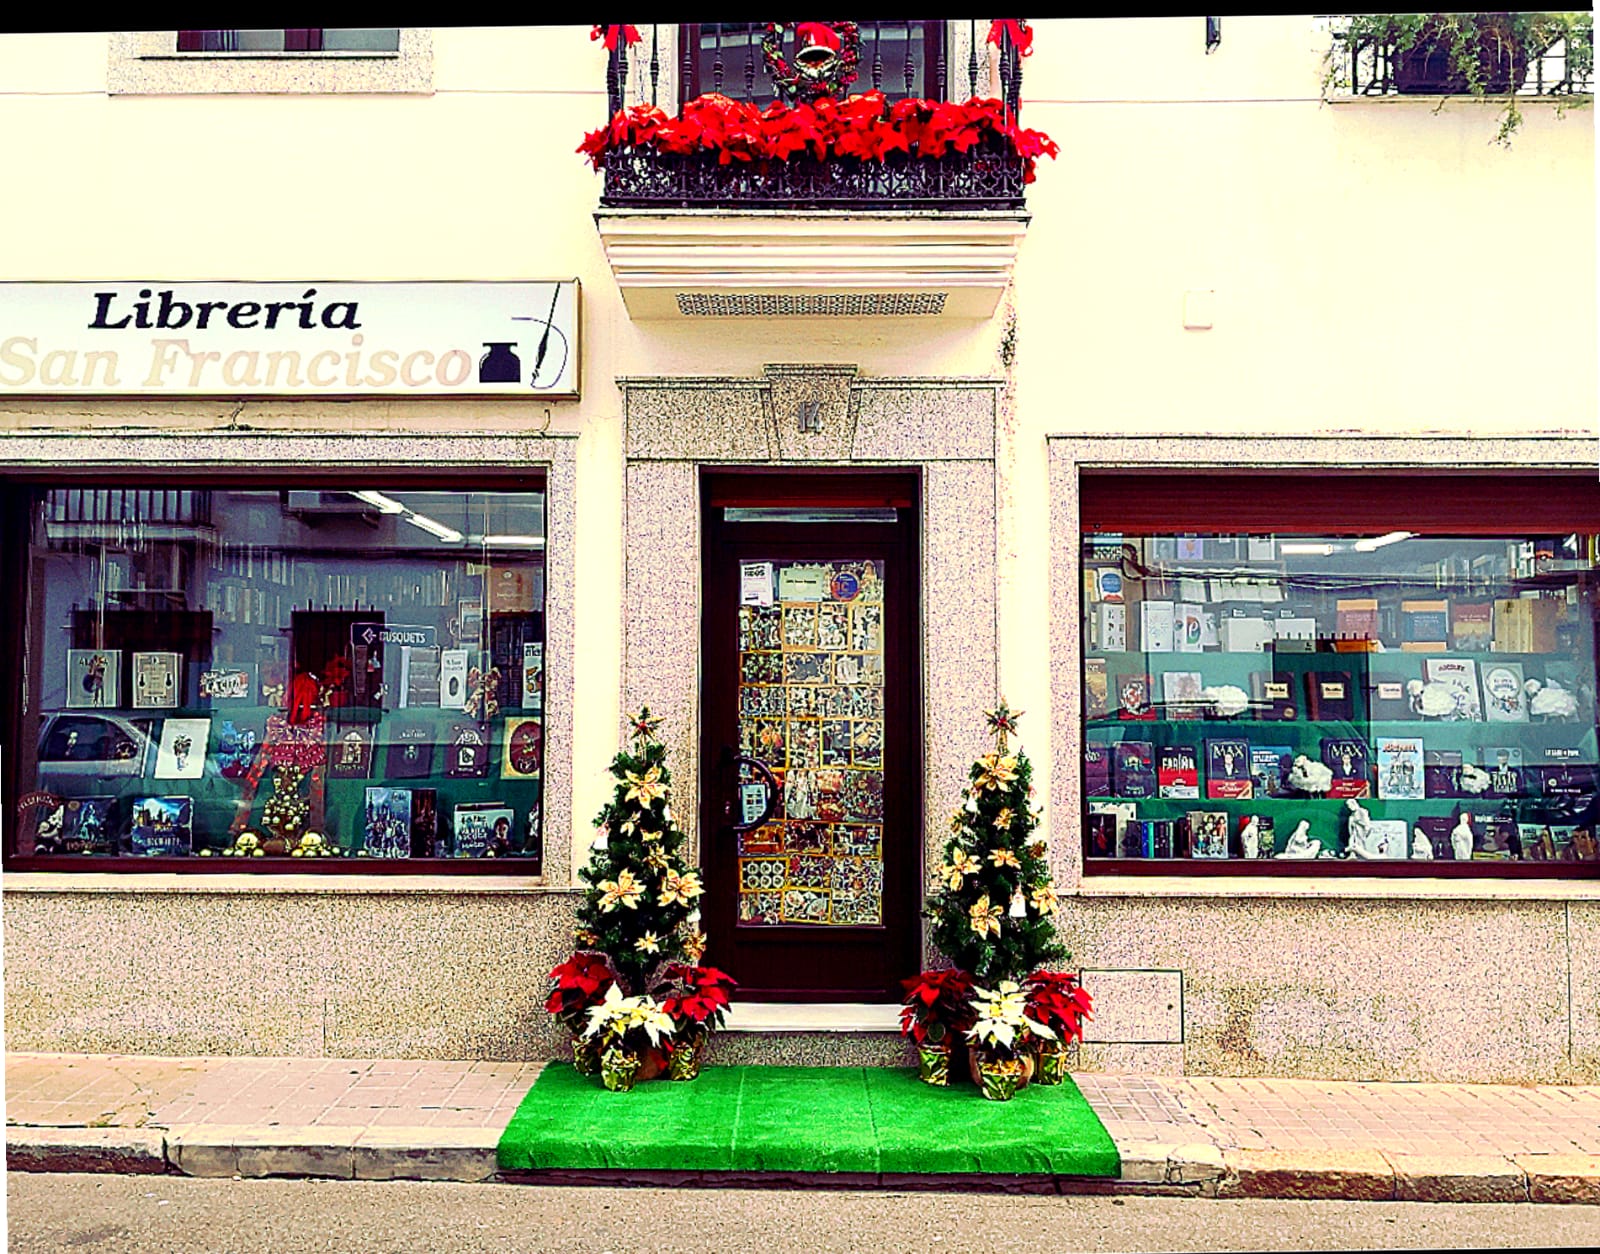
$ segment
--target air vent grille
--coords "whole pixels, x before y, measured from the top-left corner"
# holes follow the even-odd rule
[[[919,293],[870,292],[845,294],[785,293],[733,294],[680,292],[675,295],[680,313],[693,317],[758,317],[791,316],[852,317],[875,316],[925,316],[942,314],[947,296],[944,292]]]

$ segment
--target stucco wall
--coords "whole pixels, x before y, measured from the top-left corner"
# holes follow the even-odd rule
[[[692,625],[664,623],[671,668],[647,674],[632,646],[649,632],[634,598],[645,543],[688,553],[695,519],[633,512],[654,499],[684,500],[695,460],[764,460],[768,451],[624,449],[625,379],[760,379],[768,362],[851,363],[863,398],[894,401],[893,380],[993,379],[989,462],[930,459],[924,525],[961,562],[988,561],[974,605],[971,575],[930,552],[924,574],[929,622],[961,628],[976,613],[995,645],[954,688],[950,640],[930,636],[929,814],[950,803],[981,703],[1002,689],[1019,708],[1063,883],[1077,889],[1073,655],[1061,634],[1076,631],[1071,488],[1052,479],[1049,436],[1148,435],[1116,456],[1181,456],[1170,432],[1236,436],[1209,454],[1217,465],[1296,458],[1307,440],[1332,462],[1496,457],[1496,438],[1536,424],[1562,438],[1561,464],[1591,466],[1596,407],[1593,116],[1531,101],[1511,151],[1491,147],[1494,104],[1424,99],[1323,103],[1319,89],[1327,27],[1309,16],[1224,18],[1222,45],[1208,56],[1197,17],[1042,21],[1025,67],[1024,120],[1061,144],[1029,190],[1030,224],[1001,313],[985,323],[932,317],[629,320],[592,221],[600,181],[573,149],[604,118],[603,53],[586,26],[435,30],[408,90],[390,94],[110,94],[111,38],[93,33],[0,36],[0,123],[22,191],[0,209],[0,279],[504,279],[578,275],[584,290],[583,400],[563,403],[25,402],[0,403],[0,456],[16,464],[53,456],[48,440],[93,432],[103,459],[128,458],[136,432],[183,432],[164,455],[204,465],[217,439],[281,465],[320,455],[329,438],[391,437],[408,459],[523,459],[541,427],[567,440],[567,504],[550,525],[570,527],[570,578],[551,583],[550,611],[570,613],[570,689],[548,702],[571,726],[547,745],[549,770],[571,790],[564,819],[546,811],[552,877],[583,855],[626,705],[645,694],[692,738]],[[538,1035],[520,1028],[565,895],[489,896],[460,883],[429,893],[340,897],[346,948],[383,954],[372,1005],[392,996],[394,1021],[362,1027],[350,1005],[365,968],[316,934],[316,899],[255,893],[71,895],[10,875],[4,905],[8,1042],[39,1047],[176,1049],[207,1034],[208,1048],[332,1052],[366,1039],[374,1049],[514,1056]],[[1455,1049],[1447,972],[1492,973],[1529,1017],[1525,1069],[1592,1075],[1597,1048],[1594,906],[1578,901],[1520,905],[1502,915],[1518,965],[1456,968],[1427,950],[1412,907],[1258,901],[1247,922],[1266,953],[1305,941],[1306,924],[1337,917],[1351,952],[1371,955],[1368,978],[1424,980],[1428,1005],[1367,1001],[1329,975],[1288,1010],[1267,957],[1231,977],[1226,903],[1149,895],[1071,900],[1064,920],[1084,963],[1113,967],[1161,961],[1190,973],[1186,1044],[1086,1047],[1082,1063],[1332,1074],[1343,1032],[1360,1057],[1410,1075]],[[909,465],[966,415],[889,407],[882,429],[902,442],[881,457]],[[1489,896],[1439,907],[1446,933],[1482,941]],[[1563,1064],[1548,965],[1568,953],[1570,1044]],[[1480,1027],[1482,1078],[1501,1078],[1512,1037]],[[1211,328],[1184,327],[1185,293],[1215,293]],[[1408,936],[1391,957],[1366,943],[1382,916]],[[422,946],[420,975],[390,960],[408,935]],[[273,950],[260,964],[214,952],[235,944]],[[333,1035],[312,1032],[318,1001],[332,1006]],[[161,1025],[167,1002],[207,1022]],[[1404,453],[1392,436],[1450,436]],[[661,439],[681,436],[687,417],[665,414]],[[164,961],[124,937],[173,944]],[[444,1000],[406,994],[407,977]],[[522,919],[543,939],[525,949]],[[679,745],[681,786],[694,779]]]

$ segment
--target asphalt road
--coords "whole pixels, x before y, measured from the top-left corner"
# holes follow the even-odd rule
[[[542,1186],[277,1180],[209,1180],[169,1177],[10,1173],[7,1178],[9,1250],[17,1254],[84,1250],[166,1254],[180,1250],[243,1252],[571,1250],[600,1251],[952,1251],[1158,1251],[1600,1246],[1600,1206],[1224,1201],[1197,1198],[1017,1196],[987,1193],[731,1189],[612,1189]]]

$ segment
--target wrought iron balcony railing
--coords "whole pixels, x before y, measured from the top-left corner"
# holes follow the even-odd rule
[[[1450,65],[1444,52],[1422,47],[1400,54],[1393,40],[1351,37],[1336,29],[1334,53],[1338,86],[1357,96],[1461,94],[1468,89],[1462,75]],[[1492,62],[1484,66],[1483,85],[1488,94],[1506,94],[1515,78],[1517,93],[1528,96],[1569,96],[1592,92],[1592,48],[1584,56],[1570,55],[1565,41],[1556,43],[1539,56],[1526,57],[1507,50],[1497,64]]]
[[[669,152],[656,147],[625,147],[605,153],[602,206],[618,208],[669,208],[947,210],[1020,210],[1030,162],[990,134],[966,152],[951,151],[935,156],[890,152],[881,157],[793,155],[786,159],[724,162],[715,151]],[[975,98],[994,100],[1008,124],[1017,123],[1023,65],[1011,23],[990,42],[988,22],[859,22],[854,79],[837,95],[880,92],[891,101],[913,99],[961,103]],[[763,108],[778,100],[807,100],[806,92],[784,94],[763,53],[766,22],[638,27],[638,43],[618,39],[607,60],[608,119],[635,105],[653,105],[671,116],[687,101],[712,93]],[[782,55],[798,61],[793,30],[780,33]]]

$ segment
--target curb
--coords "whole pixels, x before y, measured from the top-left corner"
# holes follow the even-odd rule
[[[496,1158],[499,1131],[474,1128],[277,1128],[219,1125],[176,1125],[170,1128],[63,1128],[8,1126],[5,1165],[11,1171],[134,1174],[174,1174],[210,1178],[299,1178],[527,1183],[555,1186],[583,1184],[710,1187],[759,1187],[780,1184],[805,1188],[996,1191],[1014,1193],[1441,1202],[1525,1202],[1600,1205],[1600,1154],[1424,1155],[1371,1151],[1221,1149],[1211,1143],[1132,1143],[1119,1148],[1123,1169],[1120,1178],[906,1174],[839,1176],[826,1173],[660,1173],[621,1171],[501,1171]]]
[[[269,1128],[222,1125],[176,1125],[167,1129],[107,1129],[7,1127],[6,1168],[16,1171],[161,1174],[172,1173],[205,1178],[300,1178],[444,1181],[478,1183],[500,1178],[497,1157],[499,1130],[463,1128]]]
[[[109,1127],[99,1128],[6,1127],[5,1164],[7,1171],[137,1174],[163,1174],[169,1170],[163,1134],[157,1129]]]

